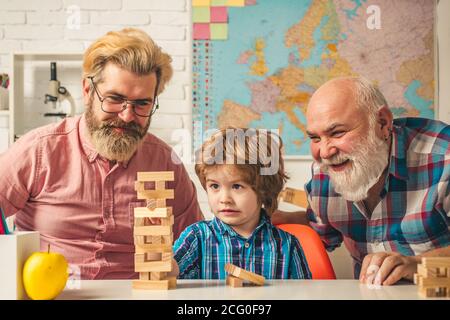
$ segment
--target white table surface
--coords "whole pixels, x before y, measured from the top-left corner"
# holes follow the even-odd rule
[[[73,283],[60,294],[56,299],[94,299],[139,300],[143,299],[150,300],[276,300],[280,299],[287,300],[293,299],[298,300],[308,299],[357,300],[372,300],[376,299],[393,300],[403,299],[408,300],[424,299],[418,293],[418,287],[411,283],[375,288],[371,288],[364,284],[360,284],[358,280],[277,280],[267,281],[264,286],[247,286],[236,288],[226,286],[225,281],[215,280],[178,280],[177,289],[167,290],[132,290],[131,280],[82,280],[77,283]]]

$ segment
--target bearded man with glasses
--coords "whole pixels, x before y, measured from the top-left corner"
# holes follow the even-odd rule
[[[82,89],[86,109],[83,115],[65,119],[60,122],[32,130],[20,138],[0,159],[0,206],[7,216],[15,215],[14,220],[18,230],[35,230],[40,232],[42,250],[46,250],[49,243],[53,252],[60,252],[65,256],[72,268],[82,279],[137,278],[134,268],[134,242],[133,238],[134,208],[146,206],[145,202],[137,199],[134,184],[139,171],[174,171],[175,181],[169,182],[167,187],[175,189],[175,199],[166,201],[168,206],[173,207],[174,220],[174,241],[188,225],[202,219],[195,188],[183,165],[165,142],[148,132],[152,116],[158,108],[158,97],[172,76],[171,57],[160,49],[147,34],[137,29],[128,29],[108,33],[91,44],[84,55]]]

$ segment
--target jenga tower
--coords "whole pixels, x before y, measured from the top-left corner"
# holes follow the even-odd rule
[[[135,271],[140,273],[139,280],[133,280],[132,285],[134,289],[169,289],[176,288],[176,277],[167,277],[167,272],[172,271],[172,263],[173,253],[172,249],[173,235],[172,226],[173,228],[174,219],[172,207],[166,207],[166,199],[174,199],[174,190],[170,189],[166,189],[166,181],[174,181],[174,172],[170,171],[160,171],[158,172],[138,172],[135,187],[138,199],[143,199],[147,200],[147,207],[139,207],[134,209],[134,233],[135,255]],[[155,184],[155,190],[146,190],[146,184],[153,181]],[[162,222],[158,225],[151,224],[149,218],[157,218]]]
[[[417,272],[414,276],[414,283],[418,285],[420,294],[425,297],[450,297],[450,258],[438,257],[422,257],[422,264],[418,264]]]

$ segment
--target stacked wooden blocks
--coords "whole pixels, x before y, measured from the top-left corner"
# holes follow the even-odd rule
[[[422,257],[422,264],[418,264],[417,272],[414,276],[414,283],[419,286],[419,294],[425,297],[450,297],[450,258],[438,257]]]
[[[135,271],[139,273],[139,280],[133,280],[133,289],[169,289],[176,288],[176,277],[170,277],[166,274],[172,270],[172,263],[173,253],[172,249],[173,237],[172,227],[174,222],[172,207],[166,207],[166,199],[174,199],[174,190],[170,189],[166,189],[166,181],[174,181],[174,173],[171,171],[161,171],[159,172],[138,172],[135,187],[138,199],[143,199],[147,200],[147,207],[139,207],[134,209],[134,232],[135,254]],[[155,182],[155,190],[146,190],[146,183]],[[152,223],[149,219],[160,221],[159,224]]]

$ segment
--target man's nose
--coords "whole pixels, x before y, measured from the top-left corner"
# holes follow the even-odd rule
[[[135,120],[135,114],[133,109],[134,107],[132,104],[128,103],[126,103],[124,110],[121,111],[118,115],[120,119],[127,123],[128,123]]]
[[[335,146],[328,141],[324,141],[321,145],[319,151],[319,155],[321,159],[328,159],[332,157],[337,154],[338,150]]]

